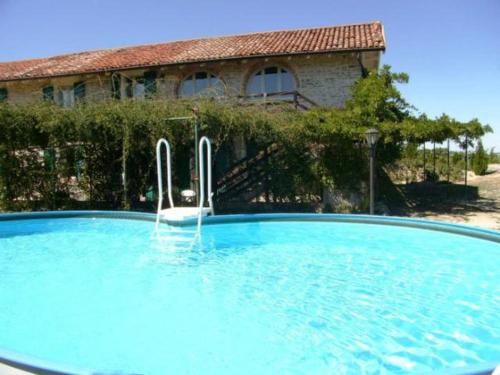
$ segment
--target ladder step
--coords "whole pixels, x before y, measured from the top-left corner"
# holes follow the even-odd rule
[[[201,216],[208,216],[211,212],[211,207],[204,207],[200,209],[199,207],[189,207],[178,207],[163,209],[157,212],[160,218],[168,221],[169,222],[184,222],[197,219],[201,211]]]
[[[157,238],[163,241],[167,241],[178,242],[185,242],[192,241],[195,239],[192,237],[188,237],[170,236],[158,236]]]
[[[159,229],[155,232],[159,233],[163,233],[168,234],[168,233],[177,234],[193,234],[198,232],[195,230],[177,229],[169,228],[167,229]]]

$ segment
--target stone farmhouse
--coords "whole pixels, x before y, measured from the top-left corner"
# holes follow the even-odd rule
[[[243,100],[291,100],[297,105],[305,108],[313,105],[342,107],[350,94],[350,88],[356,80],[367,72],[378,68],[381,54],[385,49],[384,29],[380,21],[358,24],[282,31],[262,32],[231,36],[213,37],[120,48],[105,49],[11,62],[0,62],[0,100],[12,103],[23,103],[40,100],[52,100],[62,106],[70,107],[80,100],[99,100],[110,99],[184,98],[199,95],[208,95],[216,97],[237,97]]]

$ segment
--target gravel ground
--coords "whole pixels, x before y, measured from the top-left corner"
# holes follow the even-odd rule
[[[468,181],[469,185],[478,187],[479,193],[479,199],[451,206],[447,210],[436,212],[431,209],[410,214],[410,216],[421,217],[434,220],[439,220],[465,224],[490,229],[500,230],[500,164],[491,164],[488,170],[488,174],[484,176],[476,176],[470,173]]]

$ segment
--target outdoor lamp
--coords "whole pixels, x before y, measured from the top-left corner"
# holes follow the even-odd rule
[[[375,146],[378,141],[380,137],[380,133],[377,129],[373,128],[369,128],[365,133],[366,138],[368,145],[372,148]]]
[[[380,137],[380,132],[374,128],[370,128],[365,132],[365,136],[368,144],[370,148],[370,214],[373,215],[374,213],[374,177],[375,151],[376,145]]]

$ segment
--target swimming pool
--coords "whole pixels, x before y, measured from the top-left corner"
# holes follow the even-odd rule
[[[154,215],[104,212],[68,212],[62,213],[0,215],[0,358],[27,365],[73,373],[212,374],[257,373],[261,374],[388,373],[426,373],[434,371],[461,373],[494,367],[500,359],[500,234],[496,232],[416,220],[347,215],[239,215],[206,219],[200,243],[189,250],[185,241],[162,240],[154,234]],[[175,237],[189,237],[190,227],[176,229]]]

